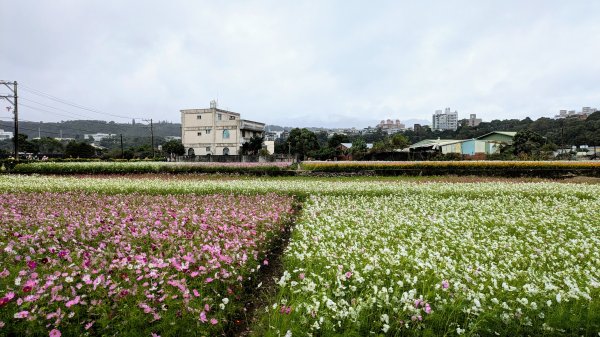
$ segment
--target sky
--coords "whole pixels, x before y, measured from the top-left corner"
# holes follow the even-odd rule
[[[0,0],[0,80],[19,82],[19,119],[37,121],[96,119],[129,122],[134,118],[181,122],[180,109],[207,108],[211,100],[218,100],[219,107],[240,113],[242,118],[281,126],[356,127],[375,126],[381,119],[419,120],[430,121],[435,110],[449,107],[463,119],[474,113],[485,121],[496,119],[553,117],[561,109],[580,111],[583,106],[600,107],[600,1],[507,0],[437,1],[214,1],[22,0],[18,1]],[[0,100],[0,119],[6,120],[12,115],[3,108],[10,103]],[[7,88],[0,87],[0,95],[11,94]]]

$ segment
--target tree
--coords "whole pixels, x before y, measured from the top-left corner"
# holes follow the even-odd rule
[[[295,154],[304,160],[308,153],[312,151],[316,151],[320,149],[316,135],[312,132],[305,128],[300,129],[296,128],[291,130],[288,140],[291,148],[291,152]]]
[[[96,151],[94,147],[84,142],[71,141],[66,145],[65,152],[65,156],[75,158],[90,158],[96,156]]]
[[[27,140],[28,136],[24,134],[19,133],[18,136],[19,148],[19,152],[32,153],[37,153],[38,151],[37,145]],[[14,138],[13,137],[13,142],[14,142]],[[14,147],[14,143],[13,144]]]
[[[254,155],[258,154],[261,149],[263,144],[264,138],[257,135],[255,135],[251,137],[249,141],[242,144],[242,154],[247,155]]]
[[[530,130],[524,130],[516,133],[515,137],[513,139],[513,143],[512,145],[514,154],[520,157],[539,158],[541,151],[542,147],[547,143],[546,139],[537,133]]]
[[[335,133],[328,139],[327,146],[330,148],[334,149],[338,147],[341,143],[345,143],[350,142],[350,140],[348,136],[344,134],[341,134]]]
[[[32,142],[37,149],[36,153],[45,154],[60,154],[64,153],[64,145],[58,140],[53,138],[47,137],[41,137],[43,138],[31,140]]]
[[[173,154],[180,156],[185,154],[185,149],[181,141],[179,140],[174,139],[169,141],[168,141],[162,145],[162,148],[164,152],[170,155]]]
[[[367,151],[367,145],[364,139],[362,138],[358,138],[353,141],[350,151],[352,155],[352,159],[355,160],[361,160],[365,155]]]
[[[403,149],[409,146],[411,144],[410,143],[407,137],[400,133],[395,133],[391,138],[391,143],[394,149]]]

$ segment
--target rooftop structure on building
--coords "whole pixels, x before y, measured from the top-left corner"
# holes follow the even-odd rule
[[[256,136],[262,137],[264,132],[265,127],[264,123],[241,119],[239,113],[217,108],[217,102],[213,100],[210,104],[210,108],[200,109],[188,109],[180,110],[181,114],[182,130],[182,142],[186,150],[186,154],[191,156],[200,155],[237,155],[241,154],[241,148],[242,144],[249,141],[251,137]]]
[[[478,118],[477,119],[476,114],[470,114],[470,116],[468,120],[467,121],[467,126],[471,127],[475,127],[479,125],[482,121],[483,120]]]
[[[458,112],[456,111],[452,112],[448,106],[444,111],[440,110],[436,110],[434,114],[433,113],[432,128],[434,130],[439,130],[441,131],[446,130],[450,130],[455,131],[458,127]]]
[[[405,124],[401,123],[399,119],[397,119],[394,121],[390,119],[386,119],[388,120],[381,120],[381,121],[376,127],[380,129],[388,134],[393,134],[402,131],[406,130]]]

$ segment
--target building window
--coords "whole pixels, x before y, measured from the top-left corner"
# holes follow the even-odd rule
[[[206,151],[208,154],[211,150],[209,145],[207,148],[206,146]]]
[[[210,134],[211,133],[211,129],[206,129],[205,132],[205,134]]]
[[[229,130],[225,129],[224,131],[223,129],[223,139],[229,139],[230,135]]]
[[[235,120],[235,116],[229,116],[229,120]]]
[[[242,137],[243,137],[247,136],[245,134],[245,130],[242,130]]]
[[[193,148],[189,148],[188,151],[188,156],[195,156],[195,153]]]
[[[217,117],[220,122],[222,119],[222,114],[218,114]]]
[[[197,132],[197,136],[201,136],[203,134],[201,132]]]
[[[201,115],[197,115],[197,119],[201,119],[202,116]]]
[[[223,155],[229,155],[229,148],[225,147],[224,149],[223,147]]]

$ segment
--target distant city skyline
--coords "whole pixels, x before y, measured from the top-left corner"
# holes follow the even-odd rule
[[[369,5],[357,2],[256,2],[234,1],[223,3],[175,0],[166,5],[162,2],[79,1],[69,0],[58,2],[13,2],[0,18],[4,49],[0,56],[0,80],[19,81],[20,120],[53,121],[80,119],[99,119],[130,123],[133,118],[180,122],[180,109],[208,108],[211,99],[218,99],[220,107],[242,113],[248,119],[274,125],[308,127],[373,127],[382,120],[398,119],[409,127],[411,120],[429,121],[436,110],[449,106],[457,111],[459,120],[475,114],[484,121],[499,119],[553,117],[561,112],[600,106],[600,62],[599,26],[595,14],[600,12],[600,3],[589,1],[505,1],[501,2],[443,1],[384,1]],[[4,108],[10,104],[2,99],[0,103],[0,121],[9,121],[13,114]],[[1,86],[0,95],[8,93]]]

